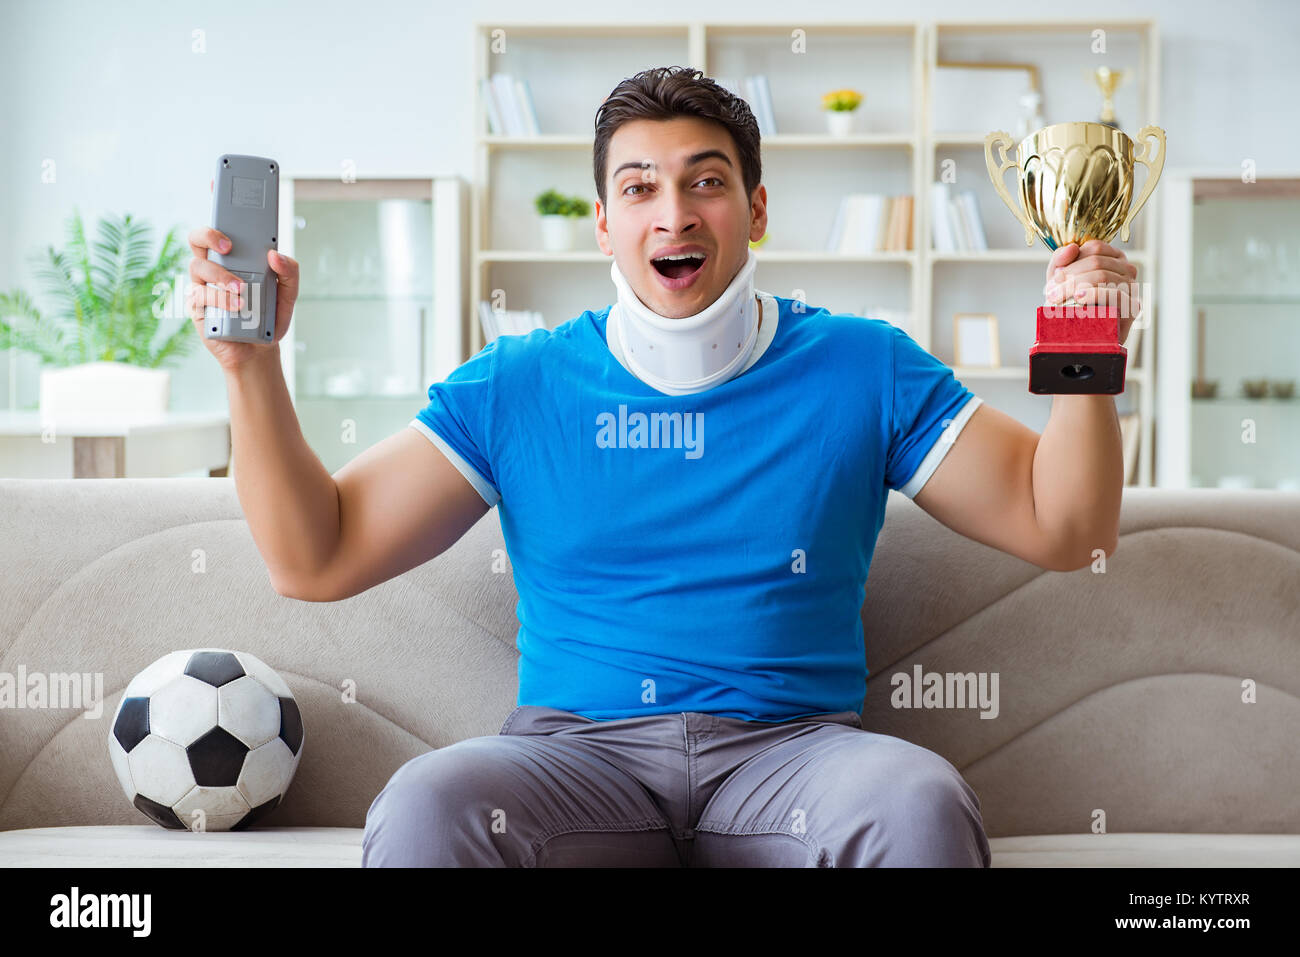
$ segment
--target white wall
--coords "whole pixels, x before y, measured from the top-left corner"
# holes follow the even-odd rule
[[[154,224],[156,242],[172,226],[180,236],[209,219],[211,165],[223,150],[275,156],[285,168],[332,169],[351,158],[360,174],[421,169],[473,175],[471,124],[474,97],[471,37],[475,20],[531,20],[543,15],[539,4],[517,0],[469,3],[327,0],[286,4],[231,0],[217,4],[113,0],[0,0],[0,289],[37,291],[27,257],[48,244],[64,245],[64,223],[75,207],[91,225],[103,214],[129,212]],[[1224,3],[1219,0],[1093,0],[1091,15],[1157,18],[1162,36],[1161,124],[1170,132],[1170,166],[1238,168],[1243,158],[1255,159],[1260,175],[1295,167],[1300,153],[1300,62],[1293,50],[1300,33],[1300,5],[1286,0]],[[1081,8],[951,0],[915,0],[910,4],[805,0],[798,9],[809,23],[851,16],[867,19],[1011,19],[1031,11],[1044,18],[1080,16]],[[715,0],[703,9],[612,7],[606,2],[565,3],[563,20],[739,19],[792,22],[790,4],[771,0]],[[225,408],[224,383],[201,344],[173,375],[173,406],[178,409]],[[19,404],[36,400],[35,362],[19,355]],[[0,408],[8,404],[10,362],[0,360]],[[41,184],[42,161],[57,163],[57,182]],[[191,52],[194,30],[206,31],[206,54]]]

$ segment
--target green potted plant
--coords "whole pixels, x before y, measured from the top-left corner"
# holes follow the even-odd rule
[[[588,216],[591,211],[590,204],[579,196],[566,196],[553,189],[548,189],[535,197],[535,205],[540,217],[543,249],[548,252],[560,252],[572,250],[576,243],[576,227],[578,219]]]
[[[173,281],[189,251],[169,231],[156,255],[151,255],[151,226],[128,215],[100,219],[93,248],[87,239],[79,211],[67,223],[68,248],[60,252],[51,246],[35,258],[36,273],[55,308],[44,316],[23,289],[0,294],[0,349],[16,348],[41,358],[40,412],[42,417],[107,414],[146,416],[167,412],[171,372],[159,367],[188,353],[196,338],[184,303],[172,303]],[[162,317],[179,314],[180,324],[155,347],[154,342]]]
[[[829,133],[834,136],[846,136],[851,134],[853,127],[853,114],[863,100],[863,95],[851,89],[839,89],[823,94],[822,105],[826,113]]]

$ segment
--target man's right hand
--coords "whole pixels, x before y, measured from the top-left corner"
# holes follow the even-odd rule
[[[231,248],[229,238],[213,228],[199,227],[190,232],[188,239],[193,255],[189,268],[191,283],[188,299],[189,313],[198,335],[225,371],[234,371],[247,361],[277,354],[279,349],[270,349],[263,343],[239,342],[207,339],[204,335],[204,307],[211,306],[235,312],[242,308],[248,293],[244,288],[242,298],[238,290],[239,280],[222,266],[208,259],[208,249],[227,254]],[[273,250],[267,250],[267,263],[277,278],[276,321],[273,344],[277,344],[288,330],[298,292],[299,265],[296,261]]]

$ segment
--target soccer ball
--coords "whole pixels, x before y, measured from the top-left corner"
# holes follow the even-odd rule
[[[128,685],[114,715],[108,737],[110,759],[127,798],[139,810],[161,826],[174,829],[213,830],[243,829],[276,808],[287,790],[300,760],[305,733],[297,704],[285,681],[272,669],[252,654],[218,649],[192,649],[169,653],[144,669]]]

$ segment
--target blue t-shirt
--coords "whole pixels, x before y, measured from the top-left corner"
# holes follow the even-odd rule
[[[764,722],[863,708],[866,673],[860,606],[889,488],[915,496],[980,402],[949,369],[891,323],[812,308],[798,301],[761,293],[768,315],[777,308],[774,338],[753,365],[722,384],[691,395],[667,396],[635,377],[612,355],[605,337],[609,306],[547,330],[497,338],[428,391],[430,402],[411,423],[438,445],[499,513],[518,594],[518,705],[545,705],[600,720],[693,711]]]

